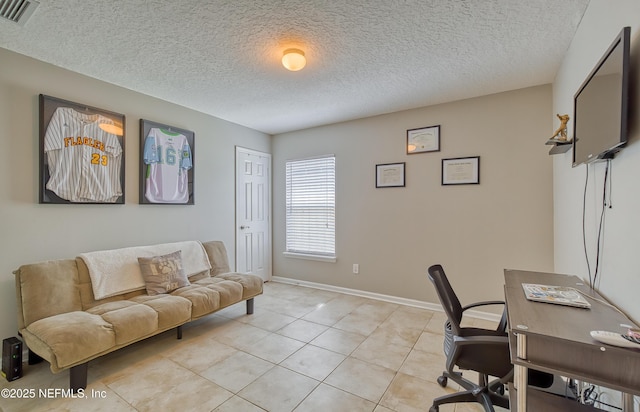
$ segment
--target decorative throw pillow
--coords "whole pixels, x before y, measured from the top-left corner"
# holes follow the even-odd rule
[[[148,295],[154,295],[168,293],[178,288],[191,285],[184,273],[181,258],[181,250],[177,251],[166,255],[150,257],[139,257],[138,260],[145,283]]]

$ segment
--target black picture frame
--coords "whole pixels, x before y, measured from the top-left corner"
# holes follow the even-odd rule
[[[441,180],[441,185],[459,185],[480,184],[480,156],[472,156],[470,157],[463,157],[442,159]]]
[[[140,179],[139,204],[166,205],[195,205],[194,190],[195,168],[195,132],[182,128],[140,118]],[[169,171],[171,179],[166,179],[166,174],[163,182],[172,184],[172,188],[166,193],[153,183],[151,174],[160,173],[159,171],[155,171],[153,165],[166,164],[176,165],[164,171]],[[153,138],[155,142],[155,150],[157,154],[155,160],[146,158],[147,153],[145,141]],[[177,139],[176,144],[184,143],[179,147],[173,147],[173,141],[170,147],[164,148],[157,144],[160,140],[171,139],[172,137]],[[182,166],[188,157],[190,167]],[[188,148],[188,156],[184,149],[185,140]],[[148,148],[153,151],[150,146],[154,143],[150,141]],[[181,176],[184,171],[186,178]],[[176,175],[172,176],[175,170]]]
[[[125,204],[125,116],[122,114],[46,95],[39,94],[39,204]]]
[[[431,126],[411,129],[407,129],[406,153],[409,154],[425,153],[430,152],[440,152],[440,125]]]
[[[406,177],[406,173],[405,162],[399,162],[401,163],[396,163],[376,164],[376,188],[405,187]]]

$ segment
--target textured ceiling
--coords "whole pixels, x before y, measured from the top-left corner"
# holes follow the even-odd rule
[[[364,117],[552,82],[560,63],[588,4],[588,0],[241,0],[224,1],[166,0],[40,0],[40,4],[25,25],[0,20],[0,46],[24,55],[271,134]],[[279,63],[283,50],[294,46],[304,50],[308,60],[305,70],[290,73]]]

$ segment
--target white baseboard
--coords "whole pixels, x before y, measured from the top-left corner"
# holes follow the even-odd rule
[[[443,312],[442,306],[438,303],[433,303],[405,298],[359,290],[318,283],[300,280],[277,276],[272,276],[271,281],[279,283],[294,285],[329,291],[351,295],[373,299],[397,304],[409,306],[435,311]],[[501,315],[475,310],[468,310],[464,314],[472,318],[481,319],[496,322],[500,321]]]

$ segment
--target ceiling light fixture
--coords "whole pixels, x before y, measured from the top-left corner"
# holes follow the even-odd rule
[[[282,59],[282,63],[285,68],[291,71],[298,71],[305,67],[306,63],[306,59],[303,51],[301,50],[292,48],[284,51]]]

